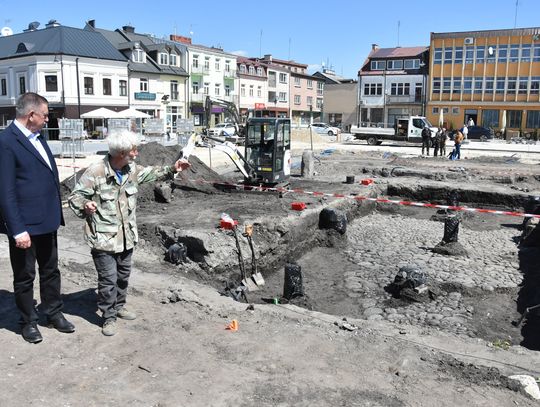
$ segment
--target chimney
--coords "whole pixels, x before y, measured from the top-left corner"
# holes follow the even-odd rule
[[[191,38],[178,35],[173,35],[172,33],[169,37],[171,41],[173,41],[185,44],[192,44],[192,42]]]
[[[374,43],[372,45],[372,51],[378,50],[379,49],[379,45]]]
[[[263,58],[265,60],[269,62],[272,62],[272,55],[270,54],[265,54]]]
[[[135,29],[135,27],[128,25],[124,26],[123,25],[122,30],[125,32],[130,33],[134,33]]]
[[[57,27],[61,25],[57,20],[53,19],[52,19],[44,26],[47,28]]]
[[[90,27],[95,28],[95,19],[91,19],[93,20],[89,20],[87,23]]]

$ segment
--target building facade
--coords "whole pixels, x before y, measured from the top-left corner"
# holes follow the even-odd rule
[[[261,117],[269,115],[268,108],[267,66],[260,62],[249,58],[241,57],[237,57],[237,70],[239,82],[239,101],[238,106],[241,117]]]
[[[426,93],[429,52],[429,47],[413,47],[379,48],[377,44],[373,44],[372,49],[360,71],[358,79],[359,101],[358,116],[359,122],[381,126],[393,127],[396,118],[414,115],[425,115]]]
[[[449,128],[460,128],[471,119],[477,124],[494,129],[497,134],[503,128],[523,131],[525,133],[533,132],[540,127],[540,27],[501,30],[441,33],[431,33],[430,48],[430,86],[427,116],[433,122],[437,122],[442,109],[445,126]]]
[[[128,97],[125,90],[128,79],[127,59],[99,33],[60,25],[55,21],[51,21],[43,29],[39,29],[34,25],[22,33],[0,37],[0,126],[5,126],[8,120],[13,120],[15,116],[15,106],[17,98],[25,92],[35,92],[47,98],[50,103],[49,128],[58,128],[58,119],[63,118],[77,119],[83,113],[102,107],[106,107],[115,110],[122,110],[128,108]],[[50,137],[54,139],[57,134],[50,132]]]

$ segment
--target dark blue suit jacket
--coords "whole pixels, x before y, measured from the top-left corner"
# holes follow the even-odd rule
[[[40,137],[42,143],[51,163],[52,170],[47,164],[40,154],[24,134],[12,122],[0,135],[0,232],[13,236],[26,231],[31,235],[38,235],[54,232],[64,223],[62,211],[58,172],[54,158],[45,140]]]

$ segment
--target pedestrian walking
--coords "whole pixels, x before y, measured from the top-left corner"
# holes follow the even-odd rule
[[[439,141],[439,155],[442,157],[446,157],[446,146],[448,139],[449,141],[448,133],[445,128],[442,128],[442,132]]]
[[[40,134],[49,117],[49,107],[47,99],[35,93],[28,92],[19,97],[16,104],[16,118],[0,135],[0,214],[0,232],[7,234],[9,242],[9,252],[13,275],[14,294],[16,305],[21,315],[22,337],[29,343],[38,343],[44,340],[38,328],[39,315],[34,302],[34,284],[37,262],[39,274],[39,286],[41,303],[38,309],[45,315],[48,325],[64,333],[71,333],[75,331],[75,326],[62,315],[63,303],[61,296],[61,277],[58,265],[57,231],[64,222],[62,211],[58,173],[55,160],[47,143]]]
[[[91,252],[98,275],[98,307],[103,317],[102,333],[107,336],[112,336],[117,332],[116,322],[118,318],[133,320],[137,315],[125,306],[133,252],[138,240],[136,217],[137,192],[140,184],[151,182],[173,176],[177,172],[187,168],[191,165],[184,159],[179,160],[172,166],[143,167],[134,163],[138,153],[139,140],[135,133],[126,130],[119,132],[112,132],[107,139],[109,148],[108,154],[103,160],[88,167],[68,199],[70,207],[78,217],[85,219],[85,240],[91,248]]]

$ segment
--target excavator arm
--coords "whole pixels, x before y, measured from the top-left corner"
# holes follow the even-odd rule
[[[241,136],[245,136],[245,127],[241,120],[237,107],[234,103],[221,99],[207,96],[205,102],[204,127],[206,133],[209,127],[210,118],[213,106],[218,106],[223,107],[228,115],[232,120],[236,130],[237,135]]]

